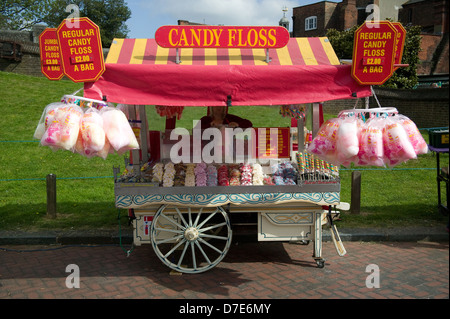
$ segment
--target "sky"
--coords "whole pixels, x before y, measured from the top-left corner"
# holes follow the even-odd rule
[[[126,22],[129,29],[128,38],[154,38],[155,31],[160,27],[166,25],[177,25],[178,20],[186,20],[192,22],[215,25],[246,26],[269,26],[278,25],[279,20],[283,17],[283,8],[287,7],[286,17],[290,20],[290,31],[292,31],[292,8],[321,1],[321,0],[125,0],[132,13],[131,18]]]

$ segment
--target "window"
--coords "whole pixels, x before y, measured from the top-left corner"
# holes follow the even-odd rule
[[[305,19],[305,31],[317,29],[317,16],[312,16]]]

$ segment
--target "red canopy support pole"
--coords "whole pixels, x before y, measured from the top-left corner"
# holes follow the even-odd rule
[[[133,170],[139,170],[140,168],[141,155],[139,149],[135,150],[130,150],[130,164],[133,165]],[[132,122],[132,123],[135,122],[139,121],[139,113],[137,113],[136,108],[138,107],[137,105],[133,105],[133,106],[128,108],[128,120]]]
[[[323,107],[322,103],[313,103],[312,108],[312,137],[314,138],[317,134],[318,131],[320,127],[323,123]]]
[[[136,105],[136,107],[139,111],[139,118],[141,121],[140,135],[140,139],[141,159],[143,163],[147,163],[149,159],[149,152],[148,148],[149,134],[148,123],[146,114],[145,105]]]
[[[175,129],[176,125],[176,117],[174,116],[170,118],[167,118],[166,116],[166,121],[165,128],[166,130],[170,130]]]
[[[298,152],[303,152],[305,149],[305,136],[304,132],[305,120],[304,118],[299,118],[297,121],[297,125],[298,143]]]
[[[324,122],[323,109],[323,103],[319,103],[319,127],[322,126],[323,122]]]

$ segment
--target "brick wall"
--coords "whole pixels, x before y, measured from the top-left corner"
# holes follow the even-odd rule
[[[447,35],[444,35],[446,43],[444,47],[442,49],[439,60],[437,62],[436,67],[434,71],[434,73],[447,74],[449,74],[449,34],[445,34]]]
[[[22,56],[20,61],[16,61],[4,58],[0,58],[0,71],[4,71],[35,76],[42,76],[40,64],[39,39],[39,35],[45,28],[45,27],[37,25],[30,31],[22,31],[0,30],[0,40],[7,41],[12,41],[20,44]]]
[[[41,73],[39,42],[39,35],[45,28],[45,27],[37,25],[30,31],[20,31],[0,30],[0,41],[12,41],[20,44],[22,56],[20,61],[16,61],[12,59],[0,58],[0,71],[4,71],[8,72],[41,77],[45,76]],[[103,49],[104,60],[107,56],[110,48]],[[67,79],[65,76],[63,79]]]
[[[414,121],[419,128],[445,127],[449,127],[449,93],[448,86],[444,88],[429,88],[410,90],[400,90],[380,88],[375,88],[375,93],[382,107],[394,107],[402,114]],[[336,115],[341,111],[345,109],[352,109],[355,105],[355,100],[340,100],[336,101],[328,101],[323,104],[325,113]],[[379,107],[374,97],[369,97],[369,107],[374,108]],[[360,99],[357,104],[356,108],[365,108],[365,99]]]
[[[358,12],[356,6],[356,0],[347,0],[342,2],[342,4],[340,8],[340,20],[342,24],[341,28],[344,30],[348,29],[352,27],[357,24],[358,14]]]
[[[39,54],[23,53],[21,61],[16,61],[8,59],[0,59],[0,71],[4,71],[9,72],[21,74],[35,76],[43,76],[42,72],[41,74],[40,58]]]
[[[448,13],[448,7],[445,11],[445,9],[448,5],[448,1],[444,0],[436,0],[434,1],[420,1],[408,3],[403,4],[399,11],[399,20],[404,24],[411,23],[414,25],[419,25],[423,27],[426,31],[431,33],[436,32],[439,30],[446,30],[448,33],[448,26],[445,24],[448,23],[448,17],[444,16]]]
[[[324,14],[325,10],[326,2],[319,2],[312,4],[295,8],[293,8],[293,15],[295,18],[293,28],[293,35],[296,37],[313,37],[322,36],[325,32],[324,26],[329,23],[325,20],[326,16]],[[316,15],[317,19],[317,29],[305,31],[305,19]],[[332,13],[337,4],[332,7],[334,8],[327,10]]]
[[[339,30],[344,30],[357,24],[358,18],[358,8],[366,6],[373,1],[367,0],[343,0],[342,2],[322,1],[307,5],[293,8],[293,37],[313,37],[324,36],[327,30],[331,28]],[[317,29],[313,30],[305,31],[305,19],[311,16],[317,16]]]

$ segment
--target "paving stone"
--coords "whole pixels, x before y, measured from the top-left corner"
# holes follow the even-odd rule
[[[0,250],[0,299],[134,299],[138,298],[187,299],[311,299],[449,299],[449,242],[432,243],[402,242],[344,242],[348,254],[343,257],[337,255],[332,242],[323,242],[323,256],[326,260],[326,266],[320,270],[312,259],[312,245],[305,246],[276,242],[246,242],[232,247],[224,260],[212,270],[199,274],[183,274],[179,276],[170,276],[170,269],[163,265],[153,252],[150,245],[136,246],[129,256],[118,246],[91,247],[87,246],[70,246],[63,248],[56,246],[11,246],[5,247],[17,250]],[[66,288],[66,279],[71,273],[65,271],[68,264],[77,264],[80,270],[80,288]],[[378,265],[380,272],[380,288],[366,288],[366,279],[371,273],[365,271],[369,264]]]

